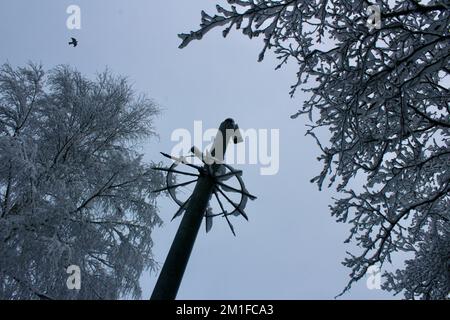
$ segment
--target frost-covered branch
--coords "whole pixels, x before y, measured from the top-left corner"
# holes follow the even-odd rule
[[[229,0],[228,6],[218,5],[216,15],[203,14],[200,29],[190,33],[181,34],[181,47],[202,38],[212,29],[222,27],[225,37],[234,26],[250,38],[261,36],[263,40],[263,49],[258,59],[262,60],[267,49],[272,49],[279,62],[277,69],[291,61],[297,64],[297,80],[291,87],[291,96],[299,88],[309,96],[302,107],[292,118],[307,114],[312,123],[307,133],[315,139],[322,153],[319,159],[324,165],[322,172],[312,180],[321,188],[327,180],[345,195],[331,207],[332,214],[341,222],[349,223],[351,227],[349,240],[358,246],[360,252],[351,254],[343,263],[351,269],[351,280],[344,292],[356,281],[364,276],[369,266],[389,262],[392,254],[398,251],[412,252],[417,258],[408,262],[407,268],[386,276],[385,288],[397,292],[404,291],[406,298],[444,299],[450,291],[450,278],[445,268],[449,263],[450,250],[440,239],[449,239],[450,201],[448,187],[450,160],[450,1],[401,1],[307,0],[289,1]],[[378,5],[380,10],[380,28],[369,24],[368,5]],[[366,178],[367,182],[359,192],[350,188],[350,183],[357,174]],[[326,128],[331,135],[329,141],[319,141],[316,133]],[[432,239],[436,244],[429,253],[423,239]],[[437,268],[426,266],[432,261],[439,262]]]

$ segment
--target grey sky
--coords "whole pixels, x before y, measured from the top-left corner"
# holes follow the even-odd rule
[[[237,237],[233,237],[224,221],[216,221],[213,230],[207,235],[202,227],[197,240],[178,297],[183,299],[331,299],[346,285],[349,271],[340,264],[346,252],[352,248],[343,244],[348,232],[348,226],[335,223],[328,210],[334,190],[319,191],[309,181],[322,168],[316,160],[319,150],[312,139],[304,136],[306,119],[292,120],[288,117],[300,107],[302,100],[301,92],[293,100],[288,97],[289,86],[295,81],[295,66],[274,72],[275,60],[270,53],[262,64],[256,61],[262,45],[261,41],[245,39],[240,33],[232,32],[225,41],[218,31],[211,33],[201,41],[195,42],[185,49],[179,50],[177,33],[189,31],[199,25],[201,9],[212,12],[216,1],[204,0],[127,1],[123,0],[43,0],[37,1],[15,0],[1,0],[0,5],[0,64],[8,61],[13,65],[24,65],[27,61],[42,62],[46,69],[59,64],[70,64],[90,77],[107,66],[115,73],[128,76],[134,84],[136,91],[145,93],[159,103],[164,111],[155,123],[161,139],[154,139],[143,150],[147,159],[162,161],[159,151],[169,152],[175,144],[169,140],[172,131],[178,128],[193,130],[194,120],[202,120],[204,128],[216,127],[226,117],[233,117],[242,128],[269,129],[280,129],[280,170],[276,176],[261,176],[257,165],[240,166],[244,171],[245,186],[259,198],[247,206],[250,223],[234,218]],[[171,223],[170,219],[177,208],[171,201],[161,199],[160,214],[166,223],[154,233],[156,259],[162,264],[178,226],[180,219]],[[375,290],[367,290],[365,278],[343,298],[364,299],[390,298],[390,294]],[[66,28],[66,7],[71,4],[80,5],[82,12],[82,30],[72,32]],[[146,274],[142,277],[143,298],[148,298],[155,283],[157,274]],[[72,35],[79,39],[79,45],[76,49],[66,45]]]

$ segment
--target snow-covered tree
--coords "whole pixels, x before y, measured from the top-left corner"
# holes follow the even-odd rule
[[[152,190],[162,186],[162,177],[143,162],[136,145],[139,140],[153,136],[152,121],[158,110],[154,103],[144,96],[137,96],[124,78],[113,76],[106,71],[93,80],[86,79],[77,71],[65,66],[57,67],[46,73],[41,66],[31,65],[17,69],[5,63],[0,71],[0,299],[111,299],[140,296],[139,278],[143,270],[154,267],[151,233],[153,228],[160,223]],[[72,274],[66,269],[72,265],[79,266],[81,273],[81,289],[70,290],[66,282]]]
[[[352,225],[348,242],[353,241],[361,250],[350,254],[343,263],[351,269],[349,285],[342,292],[349,290],[352,284],[363,277],[370,266],[390,263],[392,254],[400,251],[410,255],[404,269],[385,273],[384,288],[397,293],[403,292],[406,298],[444,299],[450,292],[450,13],[450,0],[432,1],[404,0],[399,1],[321,0],[228,0],[228,5],[217,5],[217,13],[213,16],[203,12],[200,30],[181,35],[181,48],[200,38],[213,29],[221,26],[225,37],[234,26],[250,38],[261,36],[265,44],[258,60],[263,60],[266,49],[272,49],[280,62],[277,68],[292,62],[298,66],[298,80],[292,87],[291,96],[300,87],[308,96],[302,107],[292,118],[308,114],[312,125],[307,132],[317,141],[322,153],[319,159],[324,163],[323,171],[312,180],[321,188],[327,178],[342,195],[330,209],[337,220]],[[352,187],[351,183],[357,175],[366,179],[363,188]],[[330,139],[318,138],[322,128],[329,131]]]

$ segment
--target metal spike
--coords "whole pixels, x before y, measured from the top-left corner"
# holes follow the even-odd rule
[[[191,198],[190,196],[177,211],[173,217],[172,217],[171,221],[172,221],[179,216],[182,215],[183,211],[185,211],[185,209],[188,203]]]
[[[227,215],[225,215],[226,220],[229,226],[231,231],[236,238],[236,234],[234,228],[229,219]]]
[[[223,187],[225,191],[229,191],[233,192],[240,193],[246,196],[252,200],[258,199],[257,198],[257,197],[248,193],[245,189],[241,190],[235,188],[227,185],[219,181],[216,181],[216,183]]]
[[[186,162],[184,158],[180,158],[178,157],[172,156],[163,152],[160,152],[163,156],[178,162],[180,162],[186,165],[196,169],[200,171],[202,170],[202,167]]]
[[[157,170],[160,171],[177,173],[179,174],[191,176],[198,176],[196,177],[200,176],[197,174],[181,171],[168,168],[154,167],[152,167],[153,170]]]
[[[232,171],[224,174],[216,175],[215,178],[222,180],[228,180],[224,178],[226,178],[232,176],[242,176],[242,170],[235,170],[237,171]]]
[[[249,220],[248,217],[244,211],[236,204],[230,199],[229,198],[220,188],[216,187],[215,187],[225,198],[244,218],[248,221]]]
[[[188,185],[197,181],[199,179],[196,179],[186,182],[174,185],[167,186],[163,188],[152,191],[154,193],[155,193],[159,192],[164,191],[175,188]]]
[[[234,230],[234,228],[229,219],[228,216],[229,215],[224,208],[224,207],[218,195],[216,190],[213,190],[213,192],[218,202],[220,207],[223,212],[223,215],[225,218],[234,236],[236,236],[236,234]]]
[[[206,230],[207,234],[212,228],[213,224],[213,217],[209,214],[212,210],[211,207],[208,206],[207,210],[206,208],[205,218],[205,222]]]

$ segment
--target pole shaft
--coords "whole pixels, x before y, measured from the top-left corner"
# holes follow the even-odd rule
[[[214,183],[210,177],[206,176],[201,176],[195,187],[194,191],[168,254],[150,300],[174,300],[176,296],[183,276],[199,229],[210,198],[213,191]]]

